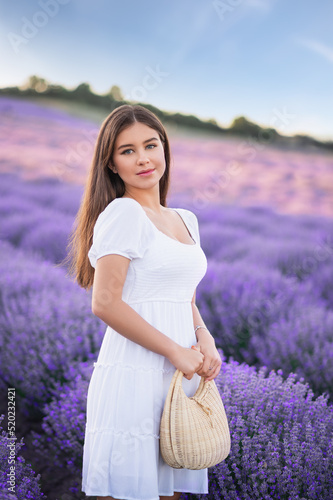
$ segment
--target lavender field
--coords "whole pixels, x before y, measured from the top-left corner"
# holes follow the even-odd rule
[[[236,138],[192,137],[180,130],[169,130],[173,159],[169,207],[189,208],[199,219],[202,248],[208,257],[208,270],[197,291],[197,305],[220,350],[223,363],[217,382],[228,416],[232,440],[231,454],[223,463],[209,470],[210,486],[209,498],[239,500],[265,499],[302,500],[312,499],[333,500],[333,221],[332,216],[333,156],[319,151],[279,150],[266,143]],[[86,498],[80,488],[87,387],[106,327],[91,311],[91,293],[80,288],[67,277],[65,267],[59,265],[66,255],[66,245],[79,205],[102,115],[75,110],[73,114],[52,105],[1,97],[0,102],[0,291],[0,385],[4,395],[10,387],[15,389],[17,443],[11,447],[15,456],[16,489],[13,497],[8,494],[8,447],[7,398],[2,398],[0,414],[0,498],[66,500]],[[193,500],[201,496],[184,494],[183,499]]]
[[[221,202],[244,207],[252,204],[272,207],[281,213],[333,215],[333,154],[316,148],[306,149],[290,147],[282,149],[274,146],[268,138],[240,137],[220,137],[167,126],[172,152],[171,182],[170,193],[182,200],[186,195],[192,208],[196,213]],[[0,172],[16,172],[26,179],[38,179],[45,176],[81,186],[85,183],[99,127],[111,110],[98,111],[94,108],[73,106],[59,100],[56,106],[41,96],[38,101],[19,98],[0,96]]]
[[[231,453],[225,461],[209,470],[210,498],[247,499],[313,499],[328,500],[333,498],[333,265],[333,219],[322,216],[280,214],[268,208],[210,204],[198,211],[202,246],[208,258],[208,270],[197,291],[197,305],[220,350],[223,363],[217,382],[229,419],[232,441]],[[4,394],[9,386],[16,389],[17,435],[23,439],[16,442],[16,499],[79,499],[85,497],[80,488],[87,386],[106,326],[91,313],[91,293],[81,289],[66,277],[66,268],[57,266],[66,255],[66,244],[82,194],[82,186],[63,182],[56,178],[25,180],[13,174],[0,175],[0,266],[1,294],[0,381]],[[0,471],[0,498],[10,498],[7,493],[8,463],[2,459]],[[174,195],[168,206],[192,209],[190,197]],[[7,457],[5,422],[1,421],[0,457]],[[183,498],[192,499],[206,496],[184,494]]]

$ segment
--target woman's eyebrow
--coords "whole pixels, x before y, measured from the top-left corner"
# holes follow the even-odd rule
[[[158,139],[154,137],[149,139],[148,139],[144,141],[143,140],[143,144],[144,144],[153,140],[158,140]],[[118,150],[122,148],[130,146],[135,146],[132,144],[124,144],[126,145],[122,145],[118,147]]]

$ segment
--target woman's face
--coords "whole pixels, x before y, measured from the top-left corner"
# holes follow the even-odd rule
[[[112,170],[118,174],[124,182],[126,191],[132,188],[148,189],[159,183],[159,181],[163,175],[166,167],[165,163],[164,148],[159,136],[158,132],[144,124],[136,121],[135,123],[121,132],[118,136],[116,140],[114,149]],[[151,170],[153,171],[145,175],[139,175],[139,172]]]

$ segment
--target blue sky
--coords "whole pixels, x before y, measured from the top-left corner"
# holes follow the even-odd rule
[[[218,0],[170,0],[162,2],[125,0],[116,1],[98,0],[0,0],[1,66],[0,87],[22,85],[30,75],[36,74],[52,82],[72,88],[86,81],[96,93],[105,93],[114,85],[120,85],[125,98],[150,103],[164,110],[194,114],[204,119],[214,118],[223,126],[229,126],[234,118],[241,115],[264,126],[273,126],[283,134],[306,133],[322,139],[333,139],[333,2],[329,0]]]

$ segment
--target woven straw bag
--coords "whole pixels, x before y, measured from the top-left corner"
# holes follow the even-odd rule
[[[172,378],[165,402],[160,425],[160,451],[165,462],[170,466],[178,469],[183,468],[196,470],[213,466],[221,462],[230,454],[230,433],[227,419],[223,403],[214,380],[204,382],[205,378],[201,377],[200,383],[194,396],[188,397],[185,393],[182,386],[183,373],[177,369]]]

